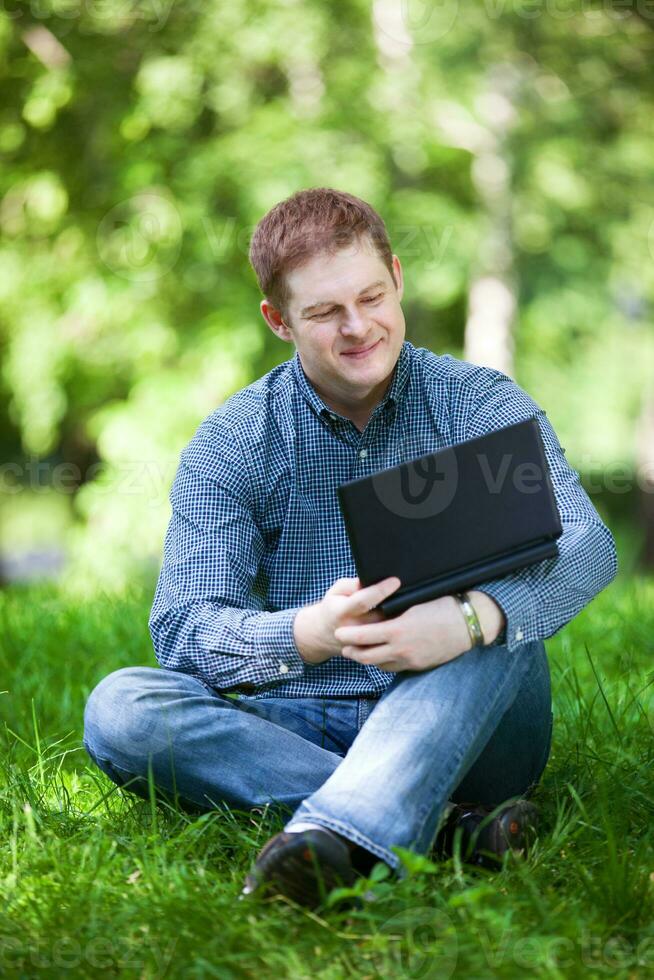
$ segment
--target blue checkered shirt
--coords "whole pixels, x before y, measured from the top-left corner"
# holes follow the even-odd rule
[[[257,696],[379,696],[396,674],[336,656],[318,666],[304,663],[294,642],[293,621],[299,608],[319,600],[337,578],[357,575],[335,488],[343,483],[533,416],[538,418],[563,528],[558,558],[548,559],[481,586],[503,608],[507,627],[498,640],[511,650],[518,645],[550,636],[572,619],[615,576],[617,565],[614,542],[568,462],[544,411],[512,380],[500,372],[416,347],[405,339],[388,390],[361,433],[351,421],[327,408],[304,373],[298,353],[231,397],[201,424],[183,453],[171,492],[172,515],[165,540],[164,555],[150,619],[150,629],[158,662],[164,667],[195,675],[214,689],[247,691]]]

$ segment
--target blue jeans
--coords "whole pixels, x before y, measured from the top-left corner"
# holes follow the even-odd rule
[[[545,648],[541,641],[522,645],[510,654],[505,646],[477,648],[429,671],[399,673],[380,698],[337,698],[227,697],[193,676],[159,668],[135,667],[120,669],[103,679],[90,695],[84,715],[84,746],[93,760],[114,782],[147,798],[149,770],[158,792],[187,808],[203,811],[224,804],[241,810],[271,804],[291,816],[286,825],[306,819],[336,831],[404,874],[393,845],[428,855],[448,801],[494,805],[532,792],[549,758],[552,733],[550,678]]]

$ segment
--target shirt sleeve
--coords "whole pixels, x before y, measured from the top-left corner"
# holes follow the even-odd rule
[[[491,596],[503,610],[506,620],[505,632],[497,639],[512,650],[518,645],[551,636],[578,614],[616,576],[617,556],[612,534],[602,521],[581,484],[578,472],[570,466],[546,413],[515,382],[500,372],[480,369],[476,379],[474,400],[467,418],[464,438],[469,439],[510,424],[535,417],[539,425],[563,531],[557,542],[559,553],[556,558],[547,559],[476,587]]]
[[[302,676],[305,664],[294,641],[293,624],[297,608],[273,612],[259,610],[252,594],[264,552],[264,542],[254,516],[254,503],[242,451],[228,428],[204,423],[182,454],[170,495],[172,513],[165,539],[163,560],[149,622],[156,658],[162,667],[195,675],[219,691],[242,686],[260,688]]]

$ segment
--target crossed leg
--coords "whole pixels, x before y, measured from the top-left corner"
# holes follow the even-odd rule
[[[242,810],[271,803],[293,814],[289,822],[308,820],[329,827],[398,869],[398,858],[390,849],[394,844],[428,854],[446,801],[497,804],[511,797],[528,794],[541,776],[549,755],[552,722],[549,671],[543,643],[532,643],[509,653],[505,647],[482,647],[428,672],[398,674],[359,732],[355,699],[328,700],[324,725],[314,721],[316,699],[265,698],[240,702],[214,691],[193,676],[158,668],[128,667],[108,675],[91,693],[85,711],[84,745],[94,762],[117,784],[147,798],[149,768],[158,791],[188,810],[209,810],[223,803]]]

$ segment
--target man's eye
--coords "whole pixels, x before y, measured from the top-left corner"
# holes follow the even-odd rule
[[[325,312],[318,314],[313,315],[310,319],[316,320],[316,319],[320,320],[325,319],[331,316],[335,311],[335,309],[332,309]],[[384,293],[379,293],[372,297],[367,297],[363,299],[363,303],[374,303],[378,301],[384,297]]]

